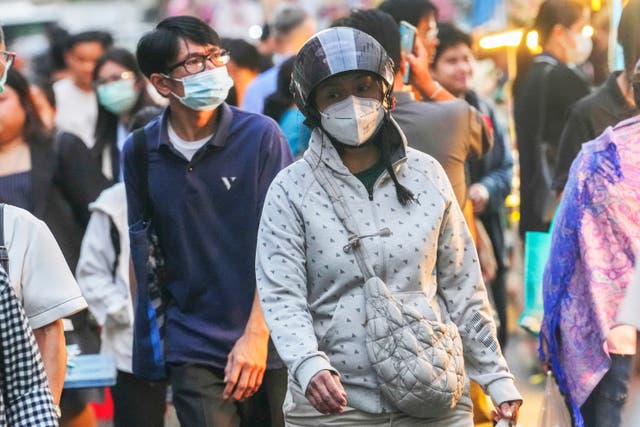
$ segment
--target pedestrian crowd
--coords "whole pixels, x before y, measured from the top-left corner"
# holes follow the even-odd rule
[[[629,0],[614,31],[625,62],[596,89],[586,73],[593,46],[590,10],[577,0],[543,0],[531,29],[539,37],[537,52],[522,41],[512,88],[514,133],[504,110],[476,85],[474,38],[452,23],[439,22],[439,9],[428,0],[385,0],[373,9],[354,9],[321,30],[306,9],[290,5],[277,8],[268,26],[269,37],[256,47],[244,40],[223,38],[205,22],[194,16],[169,16],[140,38],[134,53],[118,45],[107,31],[87,31],[71,35],[58,28],[49,32],[50,49],[26,70],[0,30],[0,426],[97,426],[93,403],[105,399],[105,388],[64,388],[68,348],[113,357],[117,371],[111,394],[114,426],[163,426],[168,402],[174,406],[181,426],[430,426],[517,425],[523,401],[503,354],[511,330],[507,274],[515,245],[525,246],[529,232],[550,233],[550,253],[526,253],[548,260],[539,291],[544,302],[539,351],[541,366],[557,384],[574,426],[620,426],[633,377],[639,316],[634,304],[640,294],[640,271],[635,262],[640,245],[640,0]],[[513,182],[519,182],[520,230],[510,239],[505,200],[513,191]]]

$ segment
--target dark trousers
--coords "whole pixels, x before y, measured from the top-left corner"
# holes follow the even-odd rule
[[[630,378],[633,361],[633,356],[610,354],[611,358],[611,365],[609,370],[591,393],[587,400],[580,409],[584,422],[584,427],[619,427],[621,422],[621,415],[624,404],[627,398]]]
[[[496,274],[496,277],[493,282],[489,285],[490,291],[492,294],[494,305],[499,321],[499,326],[497,330],[498,338],[499,343],[503,351],[506,348],[508,336],[508,320],[507,313],[508,297],[505,280],[507,271],[503,268],[499,268]]]
[[[167,384],[163,382],[151,382],[139,379],[133,375],[122,371],[118,371],[116,385],[111,387],[111,392],[114,405],[114,416],[113,421],[114,427],[160,427],[164,426],[164,418],[166,407]]]
[[[287,387],[287,373],[285,368],[266,371],[261,388],[252,397],[242,402],[231,401],[222,399],[222,394],[225,387],[223,370],[200,365],[183,364],[170,366],[169,373],[173,396],[173,401],[180,424],[184,427],[284,427],[284,420],[282,410],[282,406]]]

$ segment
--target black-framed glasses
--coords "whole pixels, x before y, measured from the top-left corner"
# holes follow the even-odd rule
[[[206,67],[206,62],[210,61],[214,66],[218,67],[226,65],[230,59],[230,51],[223,49],[213,51],[206,55],[200,55],[194,54],[183,61],[170,66],[168,69],[167,74],[169,74],[177,68],[182,66],[189,74],[195,74],[203,71]]]
[[[13,52],[0,50],[0,64],[5,66],[6,67],[11,66],[13,62],[16,55],[17,54]]]

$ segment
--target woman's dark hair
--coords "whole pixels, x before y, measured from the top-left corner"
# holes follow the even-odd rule
[[[206,22],[191,16],[168,17],[160,22],[154,30],[144,35],[138,43],[136,54],[139,66],[145,76],[149,77],[155,73],[166,73],[169,67],[177,58],[179,51],[180,41],[186,39],[200,45],[208,45],[221,46],[220,37]]]
[[[102,47],[104,49],[111,47],[113,43],[113,39],[110,33],[105,31],[86,31],[69,36],[66,39],[65,51],[73,49],[77,45],[83,43],[99,43]]]
[[[636,106],[640,106],[640,59],[635,66],[631,78],[631,83],[633,90],[634,95],[634,99]]]
[[[293,95],[290,90],[291,77],[295,60],[295,57],[291,57],[282,63],[277,78],[277,87],[275,92],[266,98],[263,111],[264,114],[272,118],[277,122],[279,122],[283,114],[294,105]]]
[[[532,28],[531,29],[537,32],[539,45],[544,47],[548,40],[555,26],[560,25],[567,28],[571,26],[575,23],[582,17],[585,6],[576,0],[546,0],[540,6]],[[533,61],[533,57],[526,44],[526,35],[522,40],[518,48],[517,57],[517,66],[518,72],[513,85],[513,92],[515,96],[519,87],[530,68]]]
[[[416,201],[413,192],[399,182],[393,166],[393,154],[397,148],[403,145],[402,138],[399,131],[391,120],[389,112],[386,112],[382,126],[378,133],[377,143],[380,149],[381,155],[381,159],[394,184],[397,197],[401,205],[405,206],[412,202]]]
[[[7,75],[6,86],[11,87],[16,93],[20,103],[25,113],[25,122],[23,128],[22,136],[27,144],[32,145],[32,144],[41,143],[50,136],[37,111],[32,97],[29,83],[23,75],[13,68],[10,68]]]
[[[141,87],[139,96],[131,111],[132,115],[143,107],[155,104],[148,93],[145,87],[146,82],[139,68],[135,58],[128,50],[121,48],[110,48],[97,60],[93,75],[93,82],[96,83],[100,69],[108,62],[113,62],[133,72],[137,82]],[[92,150],[101,154],[105,146],[116,142],[117,136],[118,116],[104,108],[99,102],[98,104],[98,115],[95,132],[96,142]]]

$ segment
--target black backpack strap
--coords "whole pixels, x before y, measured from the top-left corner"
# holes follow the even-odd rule
[[[115,283],[117,275],[117,271],[119,264],[119,257],[121,253],[121,249],[120,236],[119,232],[111,216],[109,216],[110,228],[110,236],[112,243],[114,249],[115,255],[114,261],[112,267],[112,278]]]
[[[140,194],[143,211],[143,220],[148,221],[152,216],[152,211],[148,187],[148,156],[146,144],[146,136],[143,128],[133,131],[134,157],[137,172],[140,179]]]
[[[4,269],[8,277],[9,274],[9,263],[8,250],[5,243],[4,232],[4,210],[5,204],[0,202],[0,263]]]

